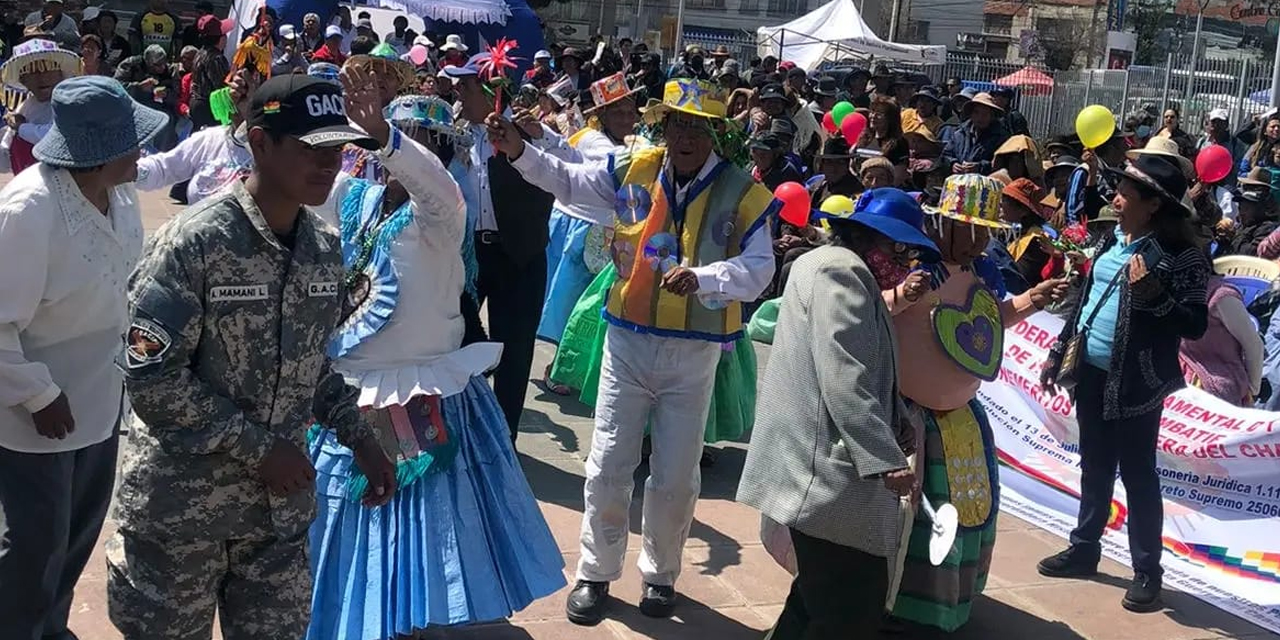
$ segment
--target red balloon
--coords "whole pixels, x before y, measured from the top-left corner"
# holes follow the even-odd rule
[[[855,112],[845,117],[840,124],[841,134],[851,147],[856,143],[864,131],[868,123],[866,117],[860,113]]]
[[[1202,149],[1196,156],[1195,163],[1196,173],[1202,183],[1208,184],[1217,183],[1229,175],[1234,163],[1231,153],[1223,146],[1215,144]]]
[[[781,219],[790,224],[801,227],[807,226],[809,222],[811,209],[810,204],[810,194],[804,186],[796,182],[787,182],[779,185],[775,190],[774,195],[783,205],[780,214]]]
[[[827,132],[832,134],[836,133],[838,129],[833,116],[832,112],[828,111],[823,115],[822,122],[822,126]]]

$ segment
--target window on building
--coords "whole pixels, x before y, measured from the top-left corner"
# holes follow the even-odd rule
[[[984,33],[1006,35],[1011,34],[1012,30],[1012,26],[1013,16],[993,14],[984,14],[984,25],[983,29]]]
[[[791,16],[792,15],[797,16],[803,14],[807,9],[807,4],[806,0],[768,0],[768,13]]]
[[[711,10],[721,10],[725,9],[725,0],[687,0],[686,6],[688,9]]]
[[[919,20],[909,20],[907,24],[907,29],[905,35],[905,42],[919,44],[924,44],[929,42],[929,32],[930,22]]]
[[[760,0],[740,0],[739,7],[739,13],[758,13],[760,9]]]

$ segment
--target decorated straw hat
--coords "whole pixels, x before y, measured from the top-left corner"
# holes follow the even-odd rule
[[[594,105],[583,113],[592,113],[614,103],[630,97],[642,89],[630,89],[626,83],[625,74],[619,72],[594,82],[589,87],[589,92]]]
[[[718,87],[702,81],[685,78],[669,80],[665,85],[662,102],[644,111],[645,122],[652,124],[660,121],[670,113],[674,111],[707,118],[724,118],[727,112],[726,104]]]
[[[25,90],[19,79],[24,75],[59,70],[67,77],[80,75],[82,71],[82,62],[80,56],[70,51],[60,48],[54,41],[43,39],[33,39],[14,46],[12,56],[0,68],[0,77],[5,85]]]
[[[383,111],[384,117],[403,131],[412,134],[412,127],[425,127],[433,131],[457,137],[464,132],[456,128],[451,105],[439,97],[419,95],[402,95],[395,98]]]
[[[403,90],[414,83],[416,74],[413,64],[401,59],[398,51],[390,45],[384,42],[379,44],[367,54],[359,54],[350,56],[343,66],[348,67],[362,67],[372,70],[387,70],[395,74],[399,88]]]
[[[1001,220],[999,210],[1003,186],[998,180],[977,174],[961,174],[948,177],[944,185],[938,207],[926,207],[928,213],[952,219],[967,224],[982,226],[994,229],[1009,230],[1015,226]]]

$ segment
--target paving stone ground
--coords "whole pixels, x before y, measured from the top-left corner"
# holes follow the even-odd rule
[[[729,640],[761,638],[778,614],[789,587],[789,578],[762,549],[758,533],[759,514],[731,500],[746,452],[744,443],[725,446],[715,467],[704,472],[703,489],[685,556],[685,572],[678,583],[684,599],[674,620],[649,620],[638,613],[639,577],[634,565],[638,548],[639,492],[633,512],[627,571],[615,587],[610,619],[597,628],[576,627],[563,619],[564,591],[543,599],[517,615],[508,623],[426,633],[421,637],[467,640],[573,640],[580,639]],[[1166,591],[1166,610],[1138,616],[1124,611],[1119,604],[1129,573],[1122,565],[1106,560],[1100,578],[1090,581],[1052,581],[1036,574],[1035,561],[1060,549],[1063,541],[1010,515],[1001,514],[992,575],[986,592],[975,604],[972,622],[951,637],[957,640],[1212,640],[1223,639],[1258,640],[1278,637],[1187,595]],[[565,558],[569,578],[577,556],[577,538],[582,509],[583,459],[589,449],[592,423],[589,411],[574,400],[553,396],[531,381],[519,444],[523,466]],[[71,625],[82,640],[120,640],[107,619],[105,600],[105,563],[100,552],[90,562],[77,590]],[[180,209],[157,193],[143,196],[145,226],[152,231]],[[549,347],[540,344],[533,371],[540,372],[553,354]],[[947,637],[925,631],[910,630],[903,639]],[[762,350],[761,367],[768,358]]]

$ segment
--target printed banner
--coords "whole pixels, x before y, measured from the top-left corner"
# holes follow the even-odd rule
[[[1280,489],[1280,413],[1235,407],[1196,389],[1186,389],[1166,399],[1156,456],[1164,494],[1164,584],[1188,593],[1273,632],[1280,632]],[[998,380],[983,385],[979,394],[988,412],[1001,462],[1002,508],[1066,539],[1077,520],[1079,482],[1078,430],[1073,406],[1066,395],[1050,396],[1040,391],[1038,379],[1046,354],[1062,328],[1062,319],[1041,312],[1005,332],[1003,369]],[[1128,510],[1122,481],[1117,481],[1103,552],[1128,567],[1129,563],[1126,528]]]

